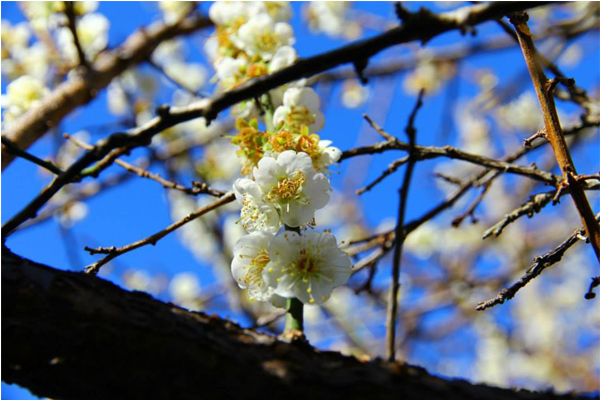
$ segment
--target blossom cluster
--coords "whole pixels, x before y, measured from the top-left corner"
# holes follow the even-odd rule
[[[317,134],[325,125],[318,94],[302,80],[293,82],[271,91],[258,101],[249,100],[235,106],[231,112],[237,117],[236,134],[230,138],[242,163],[242,173],[245,177],[237,179],[233,185],[234,193],[241,207],[241,224],[247,233],[235,244],[232,274],[241,288],[247,289],[251,299],[281,304],[281,298],[297,298],[306,303],[320,304],[329,298],[334,287],[342,285],[349,279],[351,272],[351,260],[338,246],[336,238],[332,234],[313,231],[300,232],[316,225],[314,217],[316,211],[326,206],[330,199],[330,187],[328,167],[340,160],[341,152]],[[219,90],[227,91],[253,78],[269,74],[291,65],[297,60],[297,53],[292,46],[295,41],[292,28],[287,21],[292,15],[288,2],[215,2],[208,13],[216,26],[216,32],[207,42],[207,49],[215,67]]]

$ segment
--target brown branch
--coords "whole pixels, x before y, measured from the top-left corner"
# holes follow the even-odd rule
[[[485,156],[469,153],[451,146],[435,147],[437,146],[422,146],[416,145],[414,148],[414,156],[418,161],[444,157],[459,160],[509,173],[520,175],[555,186],[561,181],[559,177],[549,172],[539,170],[534,166],[528,167],[519,165]],[[368,146],[360,147],[344,151],[340,159],[342,161],[356,156],[377,154],[390,150],[401,150],[408,151],[410,145],[395,138],[394,139]],[[402,164],[405,158],[393,162],[388,169],[374,183],[379,182],[391,174],[390,169],[397,170],[397,164]],[[372,183],[366,187],[374,187]]]
[[[10,139],[22,149],[26,149],[38,139],[50,128],[58,125],[64,117],[76,108],[89,102],[116,77],[128,68],[145,61],[160,43],[180,35],[187,35],[212,25],[211,21],[207,18],[201,17],[191,17],[175,25],[161,25],[139,29],[128,38],[123,45],[112,51],[100,54],[90,70],[74,75],[55,89],[42,101],[40,105],[29,109],[26,113],[6,127],[2,134]],[[2,171],[13,161],[14,157],[2,145]]]
[[[414,150],[416,143],[416,136],[415,119],[418,112],[423,104],[422,100],[425,92],[421,89],[416,103],[413,110],[410,115],[405,131],[409,139],[408,160],[402,185],[399,191],[399,196],[398,217],[395,230],[394,251],[393,258],[391,282],[389,291],[386,324],[386,354],[388,361],[394,361],[396,353],[396,322],[398,311],[398,296],[400,288],[400,273],[403,244],[407,235],[404,230],[404,222],[405,218],[410,185],[415,165],[417,161]]]
[[[566,251],[579,241],[582,234],[585,233],[585,229],[583,228],[577,230],[557,247],[541,256],[535,258],[534,263],[530,266],[525,274],[515,283],[508,288],[503,289],[497,296],[492,299],[482,302],[477,305],[476,309],[480,311],[505,302],[513,298],[517,292],[535,278],[540,275],[543,271],[561,260]],[[593,219],[598,227],[598,220],[600,220],[600,213]]]
[[[577,172],[562,131],[554,101],[553,92],[554,87],[558,81],[547,79],[542,68],[527,24],[528,16],[523,13],[511,15],[510,21],[515,26],[520,45],[537,95],[539,100],[545,123],[546,136],[552,147],[554,154],[563,174],[564,181],[569,184],[573,201],[580,215],[584,227],[597,258],[600,263],[600,230],[596,221],[591,207],[581,184],[576,178]]]
[[[501,220],[485,231],[482,238],[485,239],[493,235],[493,236],[498,237],[502,232],[506,226],[523,216],[526,215],[530,218],[536,213],[538,213],[549,203],[556,197],[557,192],[553,191],[532,195],[529,200],[514,210],[504,216]],[[586,186],[586,190],[600,190],[600,184],[592,184]],[[570,192],[567,190],[560,192],[560,195],[564,195]]]
[[[105,280],[85,274],[58,270],[18,257],[3,247],[2,254],[2,380],[9,384],[18,384],[38,396],[69,400],[114,398],[116,393],[126,399],[172,398],[174,393],[180,400],[195,399],[239,398],[241,394],[248,399],[337,399],[357,400],[366,398],[420,400],[444,399],[453,400],[526,400],[583,399],[587,397],[574,394],[557,395],[550,391],[537,392],[498,388],[430,375],[424,369],[403,363],[391,363],[378,360],[365,362],[330,351],[320,351],[303,342],[284,342],[271,335],[244,328],[230,321],[198,312],[192,312],[168,303],[163,303],[142,292],[125,290]]]
[[[142,178],[153,180],[161,184],[164,188],[178,190],[190,195],[209,194],[216,197],[223,197],[227,192],[214,189],[210,187],[205,183],[197,182],[192,182],[193,186],[191,187],[187,187],[178,183],[170,181],[160,176],[160,174],[150,172],[145,169],[138,167],[120,159],[115,159],[114,162],[126,170]],[[79,147],[85,150],[92,150],[93,146],[65,133],[63,136]]]
[[[172,224],[166,228],[148,237],[122,247],[117,248],[113,246],[109,247],[100,247],[96,249],[85,247],[85,250],[92,254],[106,254],[106,257],[86,267],[86,273],[97,274],[102,266],[117,257],[128,252],[147,245],[155,245],[161,239],[172,232],[191,221],[223,205],[235,201],[234,193],[230,193],[225,195],[218,200],[187,215],[182,219]]]
[[[126,133],[119,132],[111,135],[96,145],[93,150],[85,154],[2,227],[2,239],[5,240],[21,223],[35,216],[40,208],[57,192],[65,185],[70,183],[85,168],[93,163],[102,159],[114,149],[123,147],[125,152],[140,146],[147,145],[155,134],[180,123],[203,116],[209,121],[213,120],[219,112],[242,101],[256,97],[289,82],[314,75],[339,65],[370,57],[389,47],[419,39],[424,42],[442,33],[481,23],[508,13],[546,4],[545,2],[494,2],[474,6],[436,15],[424,10],[414,15],[412,22],[390,30],[373,38],[362,40],[329,52],[306,59],[302,59],[293,65],[273,74],[253,79],[229,91],[216,96],[211,99],[203,99],[192,105],[177,108],[161,107],[157,109],[158,116],[142,126],[130,130]],[[27,120],[29,112],[17,121]],[[46,118],[39,122],[46,126]],[[183,22],[178,26],[186,26]]]

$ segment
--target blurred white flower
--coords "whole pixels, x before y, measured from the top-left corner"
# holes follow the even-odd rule
[[[306,125],[314,134],[323,128],[325,122],[323,113],[320,110],[320,99],[318,95],[312,88],[308,87],[299,88],[297,87],[291,87],[286,90],[283,99],[283,105],[276,109],[273,116],[273,122],[276,127],[289,129],[295,131],[300,130],[301,125]]]
[[[87,14],[77,21],[77,25],[76,30],[79,41],[85,55],[88,60],[93,60],[96,55],[101,51],[105,49],[108,43],[108,32],[110,24],[109,20],[104,15],[97,13],[92,14]],[[64,27],[57,32],[57,39],[59,47],[65,58],[70,62],[75,63],[79,60],[72,33],[68,28]]]
[[[313,160],[313,163],[317,171],[326,171],[329,166],[334,164],[338,162],[342,154],[341,150],[337,147],[331,146],[332,141],[326,140],[320,140],[319,143],[319,148],[320,156],[317,161]]]
[[[543,117],[536,97],[533,92],[528,91],[523,93],[516,99],[505,105],[498,108],[496,112],[496,116],[500,123],[511,130],[524,131],[523,133],[531,134],[543,127]]]
[[[254,170],[254,176],[264,195],[265,200],[276,208],[284,224],[293,227],[297,227],[311,223],[314,217],[315,210],[323,208],[328,202],[330,197],[329,193],[330,187],[329,181],[324,174],[316,172],[311,159],[306,153],[297,153],[293,151],[285,151],[276,158],[270,157],[264,157],[258,162],[258,166]]]
[[[172,24],[177,22],[187,15],[194,6],[195,2],[191,1],[159,1],[159,7],[163,13],[164,19],[166,23]]]
[[[269,255],[269,244],[274,235],[264,232],[254,232],[240,238],[234,246],[234,256],[231,267],[232,274],[239,287],[243,289],[248,289],[248,294],[252,300],[265,301],[269,300],[275,290],[268,286],[263,277],[265,268],[268,264],[270,260]]]
[[[27,75],[23,75],[12,82],[7,86],[7,94],[2,96],[2,106],[5,110],[4,115],[4,121],[7,122],[14,120],[24,113],[30,108],[35,106],[40,103],[43,98],[49,91],[40,80]]]
[[[182,272],[176,274],[171,280],[168,287],[169,293],[174,303],[182,305],[187,307],[193,305],[200,293],[200,283],[196,275],[191,272]]]
[[[323,32],[330,36],[338,37],[343,35],[346,22],[346,15],[351,3],[346,1],[313,1],[308,3],[307,8],[307,15],[310,29],[317,32]]]
[[[346,283],[351,275],[351,262],[347,254],[340,250],[334,236],[329,233],[319,233],[311,230],[301,236],[295,232],[285,231],[272,239],[269,248],[269,255],[270,261],[265,270],[263,277],[271,287],[275,288],[275,293],[283,297],[290,298],[295,297],[308,304],[321,304],[329,298],[333,289]]]
[[[249,56],[259,55],[264,61],[269,61],[280,47],[294,44],[295,40],[291,26],[287,23],[283,22],[275,22],[268,14],[259,14],[251,17],[245,24],[240,27],[238,32],[231,35],[231,39],[235,45],[246,52]]]
[[[199,63],[188,63],[177,61],[173,61],[165,64],[163,68],[165,72],[170,78],[193,91],[197,91],[203,87],[206,81],[207,72],[203,65]]]
[[[251,2],[229,1],[215,1],[209,9],[209,17],[215,24],[222,25],[228,25],[239,19],[246,19],[249,11],[247,7],[251,6]]]
[[[349,79],[344,81],[342,89],[342,103],[345,107],[350,108],[355,108],[359,107],[364,104],[367,99],[369,95],[369,88],[360,84],[357,80],[353,79]]]
[[[290,46],[283,46],[278,49],[275,53],[269,64],[269,73],[275,72],[285,68],[295,63],[298,57],[296,50]]]

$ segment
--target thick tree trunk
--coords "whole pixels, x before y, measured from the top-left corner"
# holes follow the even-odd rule
[[[167,399],[259,398],[292,399],[419,399],[553,399],[578,397],[510,390],[472,384],[461,380],[447,380],[431,376],[423,369],[403,364],[378,361],[364,362],[332,352],[321,352],[301,341],[288,343],[271,336],[246,329],[216,316],[187,311],[174,305],[160,302],[141,292],[128,292],[107,281],[89,275],[58,270],[23,259],[2,248],[2,380],[28,388],[33,394],[59,399]]]

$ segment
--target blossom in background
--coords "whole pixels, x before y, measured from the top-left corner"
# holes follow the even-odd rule
[[[543,127],[543,120],[541,111],[536,97],[532,91],[528,91],[523,93],[516,99],[498,108],[496,112],[496,116],[499,122],[507,128],[511,130],[519,131],[520,130],[529,133],[534,132]]]
[[[262,157],[254,171],[254,176],[258,185],[264,194],[265,201],[273,206],[278,212],[284,224],[293,227],[303,226],[313,221],[315,211],[325,206],[330,198],[329,192],[330,188],[329,179],[322,173],[316,172],[311,159],[306,153],[297,153],[293,151],[285,151],[276,158],[270,157]]]
[[[345,107],[350,108],[357,108],[365,103],[369,95],[369,88],[360,84],[356,79],[349,79],[344,81],[342,88],[342,103]]]
[[[276,109],[273,116],[273,122],[275,126],[294,131],[299,131],[302,125],[306,125],[311,131],[316,133],[322,129],[325,122],[323,113],[320,110],[320,98],[313,88],[305,87],[300,88],[296,87],[291,87],[285,91],[283,99],[283,105]]]
[[[174,303],[181,305],[188,308],[196,308],[198,297],[200,293],[200,283],[196,275],[191,272],[183,272],[175,275],[171,280],[168,287],[169,293]]]
[[[164,20],[169,24],[176,23],[188,14],[194,7],[194,2],[190,1],[159,1],[159,7],[163,13]]]
[[[241,222],[244,229],[249,232],[260,231],[264,231],[273,233],[277,233],[281,227],[280,219],[276,209],[274,207],[263,200],[264,195],[258,183],[250,179],[244,178],[240,178],[234,182],[233,188],[237,201],[242,206],[241,213]]]
[[[310,29],[314,32],[322,32],[332,37],[339,37],[354,38],[360,35],[360,26],[355,22],[348,20],[348,12],[351,6],[351,2],[345,1],[312,1],[307,4],[306,14]]]
[[[265,301],[269,300],[275,290],[268,286],[264,279],[264,271],[270,260],[269,253],[269,246],[273,235],[265,232],[254,232],[240,238],[234,246],[234,256],[231,267],[233,277],[241,289],[248,289],[248,294],[252,300]]]
[[[351,275],[351,262],[347,254],[340,250],[334,236],[329,233],[321,233],[310,231],[300,235],[295,232],[287,231],[278,235],[272,239],[269,248],[269,262],[263,277],[274,290],[277,295],[288,298],[296,297],[304,303],[313,304],[321,304],[329,298],[333,289],[346,283]]]
[[[18,78],[9,84],[7,88],[6,95],[2,95],[2,108],[4,108],[4,121],[9,122],[17,118],[24,113],[30,108],[39,104],[45,95],[49,92],[42,82],[37,79],[30,76],[25,75]]]
[[[291,26],[287,23],[283,22],[276,22],[267,14],[259,14],[253,16],[244,24],[240,27],[238,32],[232,35],[231,39],[236,46],[251,56],[259,55],[264,61],[269,61],[280,47],[293,44],[295,40]]]
[[[85,55],[88,60],[93,60],[96,55],[101,51],[105,49],[108,43],[108,32],[110,23],[104,15],[97,13],[92,14],[87,14],[77,21],[77,25],[76,30],[79,41]],[[57,40],[64,57],[71,63],[76,63],[78,60],[77,50],[75,46],[73,36],[71,32],[67,27],[62,27],[57,34]]]

